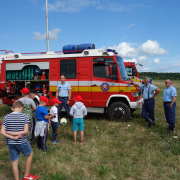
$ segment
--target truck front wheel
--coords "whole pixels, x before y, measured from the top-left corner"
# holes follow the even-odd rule
[[[128,121],[131,115],[131,111],[129,107],[125,103],[121,102],[116,102],[112,103],[108,109],[108,118],[113,121],[123,122]]]

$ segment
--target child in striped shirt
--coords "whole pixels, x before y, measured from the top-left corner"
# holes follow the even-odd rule
[[[22,112],[24,106],[22,102],[20,101],[15,101],[12,107],[13,112],[9,114],[7,114],[4,118],[1,130],[1,134],[5,136],[5,145],[9,145],[9,150],[12,163],[13,172],[14,174],[15,180],[19,180],[18,167],[18,160],[20,156],[20,152],[25,156],[27,157],[26,164],[25,172],[24,175],[23,180],[34,179],[38,179],[38,176],[34,176],[29,173],[33,155],[32,149],[29,143],[26,138],[26,134],[28,133],[28,125],[30,122],[28,116],[23,113]]]

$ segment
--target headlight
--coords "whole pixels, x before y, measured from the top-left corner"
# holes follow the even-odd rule
[[[132,95],[135,97],[139,97],[139,92],[132,92]]]

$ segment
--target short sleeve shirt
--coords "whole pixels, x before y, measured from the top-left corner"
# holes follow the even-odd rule
[[[145,84],[141,84],[140,87],[143,92],[143,96],[145,100],[151,98],[152,98],[152,96],[154,95],[154,91],[158,88],[152,84],[150,84],[152,85],[148,84],[147,88]]]
[[[55,112],[55,118],[52,118],[51,121],[56,122],[58,122],[58,111],[57,107],[53,106],[52,107],[50,110],[50,113],[52,116]]]
[[[24,131],[24,128],[25,124],[31,123],[30,122],[28,116],[26,114],[18,112],[13,112],[9,114],[8,114],[4,117],[3,124],[5,126],[5,130],[8,131],[15,132]],[[26,136],[27,135],[24,135],[20,138],[15,140],[5,137],[5,145],[12,144],[22,144],[26,142],[27,141]]]
[[[48,111],[46,107],[42,106],[38,106],[35,111],[36,111],[37,121],[45,121],[47,124],[49,121],[47,118],[46,120],[44,116],[48,116]]]
[[[171,85],[168,89],[167,86],[164,90],[163,95],[163,101],[166,102],[171,102],[173,98],[173,97],[177,97],[177,92],[175,88]]]
[[[66,82],[64,84],[60,83],[58,84],[57,89],[58,91],[59,89],[59,96],[62,97],[68,97],[69,95],[68,90],[72,89],[71,88],[70,84]]]
[[[21,101],[24,105],[23,111],[22,112],[26,114],[29,118],[30,119],[32,119],[32,108],[36,106],[33,100],[29,98],[20,98],[19,101]]]

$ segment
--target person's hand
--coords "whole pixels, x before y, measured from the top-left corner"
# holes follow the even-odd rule
[[[153,99],[156,97],[152,96],[152,100]]]
[[[131,80],[127,83],[129,84],[133,84],[133,81]]]
[[[71,102],[69,101],[68,100],[66,104],[69,104]]]
[[[19,135],[14,136],[14,138],[15,140],[20,138],[24,135],[19,134]]]
[[[173,105],[171,102],[170,105],[171,109]]]

